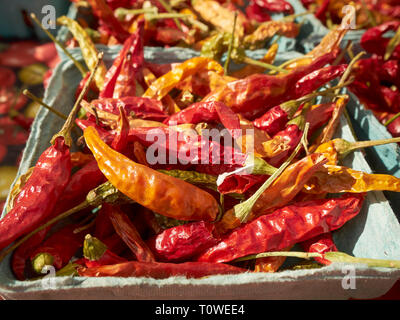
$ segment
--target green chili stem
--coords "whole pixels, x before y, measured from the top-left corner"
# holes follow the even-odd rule
[[[68,57],[73,61],[74,65],[78,68],[81,73],[83,78],[85,77],[88,70],[78,61],[76,60],[64,46],[61,42],[56,39],[48,30],[44,28],[34,13],[31,13],[31,17],[36,23],[47,35],[53,42],[57,44]]]
[[[286,257],[294,257],[306,259],[309,259],[317,257],[319,258],[323,258],[323,255],[319,253],[296,252],[294,252],[296,251],[277,251],[273,252],[268,252],[251,255],[239,258],[233,261],[236,262],[250,260],[261,258],[270,257],[281,257],[279,256]]]
[[[159,3],[165,8],[168,13],[174,13],[174,12],[167,2],[163,0],[158,0]],[[181,32],[182,30],[179,20],[178,21],[177,17],[172,17],[176,25],[179,29]]]
[[[23,94],[44,107],[50,111],[55,114],[59,117],[65,120],[67,120],[68,117],[64,114],[60,112],[52,107],[48,105],[41,99],[37,97],[28,90],[26,88],[23,92]]]
[[[233,26],[232,32],[230,40],[228,49],[227,56],[224,66],[224,74],[227,75],[228,73],[229,65],[233,48],[234,43],[235,33],[237,18],[238,14],[236,10],[235,12]]]
[[[245,201],[237,205],[233,208],[235,216],[243,223],[247,222],[247,220],[253,207],[258,199],[265,190],[272,185],[272,184],[282,173],[291,163],[291,162],[295,157],[300,150],[303,145],[304,140],[304,136],[307,136],[309,127],[309,123],[306,123],[303,133],[301,142],[297,146],[290,156],[273,175],[271,175],[257,191],[249,198]]]
[[[400,43],[400,26],[399,26],[395,34],[390,40],[387,46],[384,58],[385,61],[389,60],[395,49]]]
[[[158,12],[157,8],[155,7],[146,8],[138,9],[128,9],[121,7],[119,7],[114,11],[116,16],[120,20],[124,18],[124,16],[129,15],[135,15],[139,14],[150,13],[157,14]]]
[[[275,71],[286,74],[290,73],[289,72],[289,71],[278,66],[277,66],[260,61],[248,57],[244,57],[243,61],[244,63],[257,66],[262,67],[265,69]]]
[[[309,14],[313,14],[313,11],[311,10],[310,10],[300,13],[289,15],[282,18],[281,21],[290,21],[302,16],[304,16]]]
[[[384,123],[384,127],[385,125],[386,127],[394,121],[399,117],[400,117],[400,112],[398,113],[388,120],[388,121]]]
[[[56,138],[61,136],[64,137],[66,145],[71,146],[72,142],[71,134],[70,132],[75,122],[74,121],[78,112],[80,108],[80,105],[87,92],[92,81],[103,58],[103,54],[102,52],[98,54],[98,59],[94,68],[91,73],[89,78],[85,84],[69,115],[62,128],[57,134],[52,137],[51,143],[54,144]]]

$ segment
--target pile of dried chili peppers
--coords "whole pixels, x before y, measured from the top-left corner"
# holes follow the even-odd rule
[[[342,160],[354,151],[381,144],[399,142],[399,139],[353,142],[334,138],[349,97],[339,92],[345,87],[363,93],[363,72],[371,72],[370,64],[382,65],[382,71],[373,75],[385,77],[380,92],[399,81],[392,68],[397,58],[398,44],[381,39],[385,47],[375,45],[376,36],[361,42],[366,50],[380,50],[369,60],[358,55],[349,62],[344,61],[340,44],[348,29],[334,28],[310,53],[277,67],[273,65],[279,44],[266,42],[275,35],[296,36],[299,27],[292,22],[270,20],[269,12],[294,13],[287,1],[251,1],[244,11],[239,11],[240,1],[171,1],[88,0],[79,2],[80,6],[90,6],[96,21],[96,29],[64,16],[56,20],[71,31],[70,46],[80,46],[85,63],[74,62],[83,77],[76,90],[75,103],[69,115],[57,114],[66,120],[33,167],[19,177],[11,191],[6,207],[7,214],[0,222],[0,260],[11,254],[10,267],[17,280],[41,278],[43,267],[52,265],[60,276],[104,277],[108,276],[165,278],[176,276],[195,278],[219,274],[235,274],[247,272],[275,272],[285,268],[320,267],[337,261],[400,268],[400,262],[352,257],[339,251],[334,242],[333,232],[361,213],[367,191],[400,191],[400,179],[386,174],[371,174],[343,166]],[[179,44],[200,49],[200,56],[179,63],[159,65],[144,60],[144,47],[148,45],[175,45]],[[122,45],[119,54],[108,69],[96,47],[97,43]],[[260,46],[268,49],[259,65],[249,64],[243,50]],[[287,256],[316,260],[312,265],[284,266]],[[241,69],[230,72],[230,58],[244,64]],[[219,62],[226,50],[228,55],[224,67]],[[43,105],[41,100],[25,90],[26,95]],[[291,249],[296,245],[302,248],[302,253]],[[390,59],[384,59],[390,47]]]

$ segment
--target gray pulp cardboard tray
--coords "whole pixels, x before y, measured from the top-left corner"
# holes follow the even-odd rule
[[[162,280],[147,278],[122,278],[118,277],[106,278],[64,277],[33,281],[18,281],[14,279],[9,266],[10,255],[0,265],[0,295],[7,299],[165,299],[183,300],[188,299],[243,299],[247,300],[284,299],[325,299],[372,298],[380,296],[388,291],[400,276],[400,270],[384,268],[372,268],[362,265],[352,266],[355,277],[355,286],[348,290],[344,285],[349,271],[341,264],[335,264],[317,269],[285,271],[274,273],[248,273],[236,275],[212,276],[200,279],[187,279],[183,277],[173,277]],[[335,233],[334,238],[339,250],[360,257],[387,259],[400,259],[400,225],[382,192],[370,192],[361,213]],[[45,102],[63,112],[68,113],[74,102],[74,91],[80,79],[80,74],[69,60],[63,59],[54,72],[45,95]],[[62,122],[45,109],[41,109],[36,118],[21,163],[18,174],[22,174],[30,167],[34,165],[41,152],[48,147],[50,138],[62,126]],[[178,49],[163,50],[146,47],[145,56],[147,60],[159,63],[184,60],[197,55],[195,51]],[[368,172],[372,172],[362,153],[357,152],[346,160],[346,165]],[[346,120],[342,119],[338,136],[352,141],[352,136]],[[109,64],[119,51],[115,48],[105,48],[105,61]],[[278,64],[297,55],[293,52],[279,55],[277,60]],[[82,60],[78,48],[71,51],[76,58]]]

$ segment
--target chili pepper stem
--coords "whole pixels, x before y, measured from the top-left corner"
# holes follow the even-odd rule
[[[67,120],[68,117],[64,114],[60,112],[52,107],[48,105],[41,99],[32,94],[28,89],[24,89],[26,90],[23,90],[23,94],[32,100],[36,102],[56,115],[61,118],[65,120]]]
[[[274,252],[268,252],[251,255],[239,258],[233,261],[236,262],[243,261],[261,258],[268,257],[275,257],[279,256],[286,257],[294,257],[306,259],[316,258],[320,258],[328,260],[331,262],[343,263],[360,264],[365,264],[371,267],[376,267],[393,268],[400,269],[400,260],[370,259],[372,258],[360,258],[349,255],[345,253],[336,251],[328,252],[322,254],[313,252],[311,253],[304,252],[286,251],[278,251]]]
[[[46,34],[53,42],[59,46],[66,55],[70,58],[81,73],[83,78],[84,78],[87,72],[87,69],[78,61],[73,57],[69,51],[65,48],[63,44],[59,41],[45,28],[42,25],[34,13],[31,13],[31,17],[35,22]]]
[[[34,235],[40,231],[55,223],[80,211],[88,207],[89,207],[90,203],[86,200],[81,203],[73,208],[59,215],[45,223],[19,240],[14,244],[10,247],[2,252],[0,255],[0,262],[9,254],[17,248],[22,244],[28,240]]]
[[[67,119],[59,133],[53,136],[51,143],[54,144],[55,140],[60,136],[64,137],[66,145],[70,146],[72,145],[71,130],[75,122],[74,121],[78,112],[80,108],[80,105],[87,92],[92,81],[99,67],[103,57],[103,53],[99,53],[97,62],[94,68],[91,73],[89,78],[86,83],[74,105]]]
[[[235,206],[234,206],[233,210],[236,217],[243,223],[247,222],[252,209],[254,205],[263,192],[269,187],[290,164],[300,150],[303,145],[303,137],[308,135],[309,123],[306,123],[303,133],[301,141],[290,156],[273,175],[271,175],[257,191],[249,198],[245,201]]]
[[[340,139],[336,139],[335,142],[335,148],[342,158],[346,157],[348,154],[354,151],[365,148],[370,147],[378,146],[393,143],[400,143],[400,137],[396,137],[398,138],[385,139],[368,141],[364,141],[350,142]]]
[[[149,13],[157,14],[158,12],[157,8],[155,7],[146,8],[136,9],[128,9],[121,7],[119,7],[114,11],[116,16],[119,20],[121,20],[127,15],[133,15]]]
[[[165,8],[167,12],[171,14],[174,13],[174,12],[170,6],[166,1],[162,0],[158,0],[159,3]],[[172,17],[176,25],[181,32],[182,30],[182,28],[178,19],[176,18],[178,17]]]
[[[260,61],[248,57],[244,57],[243,60],[244,63],[257,66],[262,67],[265,69],[275,71],[286,74],[290,72],[289,71],[278,66],[277,66]]]
[[[89,234],[87,234],[84,239],[83,252],[84,257],[92,261],[95,261],[100,259],[104,254],[107,249],[107,246],[97,238],[93,237]]]
[[[157,13],[159,14],[148,13],[150,14],[146,14],[145,17],[146,19],[151,21],[152,20],[166,19],[183,18],[188,18],[192,15],[188,14],[172,13]]]
[[[42,271],[45,266],[52,266],[54,262],[54,257],[50,254],[46,252],[42,252],[35,256],[32,261],[32,267],[35,272],[39,274],[43,272]]]
[[[348,65],[340,80],[338,85],[342,85],[349,79],[350,75],[355,63],[367,52],[362,51],[354,57]],[[337,89],[335,93],[337,94],[339,93],[339,89]]]
[[[303,12],[299,13],[286,16],[281,19],[281,21],[292,21],[297,18],[300,17],[310,14],[313,14],[314,12],[314,10],[310,10]]]
[[[390,40],[387,46],[384,58],[385,61],[389,60],[395,49],[400,43],[400,26],[399,26],[395,34]]]
[[[399,117],[400,117],[400,112],[398,113],[391,118],[386,122],[385,121],[384,126],[388,127],[387,126],[389,125]]]
[[[228,49],[227,56],[224,66],[224,74],[227,75],[228,73],[229,65],[233,48],[235,36],[235,32],[237,19],[238,14],[236,10],[235,12],[233,24],[232,34],[231,35]]]

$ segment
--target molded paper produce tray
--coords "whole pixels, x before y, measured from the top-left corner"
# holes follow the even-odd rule
[[[354,265],[355,278],[355,289],[343,289],[342,282],[348,273],[342,264],[335,264],[317,269],[285,271],[274,273],[250,273],[231,275],[212,276],[200,279],[188,279],[181,277],[172,277],[168,279],[158,280],[147,278],[101,278],[67,277],[53,278],[50,287],[48,281],[16,281],[9,268],[9,255],[0,265],[0,294],[7,299],[170,299],[178,300],[189,299],[324,299],[371,298],[381,296],[389,290],[400,276],[400,270],[385,268],[370,268],[363,265]],[[359,257],[385,259],[400,259],[400,224],[382,192],[371,192],[366,199],[364,206],[358,216],[333,233],[334,239],[339,250]],[[63,59],[54,72],[45,95],[45,102],[67,115],[74,102],[74,94],[81,77],[78,71],[70,61]],[[35,164],[38,157],[49,145],[49,139],[62,127],[62,121],[42,107],[35,120],[18,173],[23,174],[27,169]],[[145,58],[150,61],[160,63],[185,60],[198,54],[192,50],[173,49],[163,50],[152,48],[145,48]],[[348,158],[345,165],[367,172],[372,172],[362,153],[358,152]],[[350,129],[343,118],[337,135],[353,142]],[[117,48],[104,48],[106,61],[108,66],[117,53]],[[277,64],[296,56],[295,52],[278,55]],[[79,48],[72,50],[75,57],[82,61]]]

